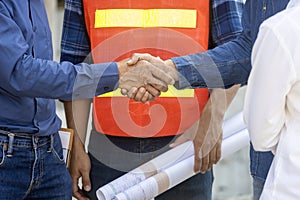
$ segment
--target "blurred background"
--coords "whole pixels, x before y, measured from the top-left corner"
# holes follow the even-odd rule
[[[252,199],[252,186],[249,169],[249,145],[239,151],[227,157],[219,162],[214,168],[214,175],[215,179],[213,189],[213,200],[248,200]],[[46,7],[48,15],[50,26],[52,31],[52,35],[54,54],[54,60],[59,61],[60,51],[60,45],[62,25],[63,16],[64,8],[64,0],[44,0]],[[242,111],[246,87],[242,87],[235,98],[226,114],[226,119]],[[57,101],[57,113],[63,121],[63,126],[66,127],[64,112],[62,103]]]

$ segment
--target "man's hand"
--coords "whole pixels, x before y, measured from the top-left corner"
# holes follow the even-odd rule
[[[122,90],[122,94],[124,94],[131,98],[135,98],[139,101],[145,101],[145,99],[152,99],[157,96],[160,95],[160,91],[167,91],[169,84],[174,84],[174,79],[159,68],[149,62],[145,60],[141,60],[133,64],[128,61],[128,59],[118,62],[118,66],[120,75],[120,79],[119,86]],[[139,90],[142,86],[145,90]],[[127,64],[130,63],[131,67]]]
[[[72,180],[72,192],[73,196],[79,200],[86,200],[90,199],[83,195],[83,191],[84,190],[79,187],[79,179],[82,178],[82,187],[83,187],[85,191],[90,191],[91,189],[90,175],[91,165],[89,157],[85,151],[84,147],[82,143],[77,134],[74,134],[74,140],[69,170]]]
[[[172,79],[176,81],[178,79],[178,75],[174,64],[171,60],[162,61],[159,57],[155,57],[149,54],[142,54],[136,53],[132,55],[132,56],[128,61],[127,59],[128,68],[129,66],[138,65],[142,65],[144,64],[146,60],[148,65],[150,63],[164,72],[164,74],[166,74],[173,78]],[[144,102],[153,100],[156,97],[160,95],[160,91],[163,91],[159,85],[155,84],[148,84],[141,88],[136,87],[132,87],[130,90],[124,89],[122,89],[122,95],[126,95],[130,98],[136,100],[134,101],[139,101]],[[168,84],[172,84],[174,83],[170,83]],[[160,80],[160,77],[156,77],[159,78]]]
[[[219,89],[214,89],[211,94],[210,98],[205,107],[202,113],[199,121],[198,121],[184,133],[172,144],[169,146],[174,147],[184,142],[189,140],[193,140],[195,160],[194,165],[194,170],[197,174],[199,171],[203,173],[211,168],[215,164],[220,160],[221,156],[221,147],[223,130],[222,129],[223,119],[226,111],[233,99],[240,86],[241,85],[236,85],[227,90]]]
[[[176,81],[178,80],[178,73],[174,64],[172,60],[168,60],[164,61],[159,58],[160,57],[155,57],[149,54],[146,54],[134,53],[127,63],[130,65],[133,65],[139,62],[140,61],[145,60],[164,71],[165,73],[169,75]]]
[[[218,118],[221,119],[218,123],[216,120],[212,120],[211,109],[210,103],[208,103],[205,108],[202,114],[200,119],[191,127],[184,133],[175,140],[176,141],[169,146],[174,147],[179,145],[189,140],[193,140],[194,148],[194,168],[195,174],[199,172],[203,173],[212,168],[213,164],[216,164],[220,160],[221,154],[222,132],[222,117]]]

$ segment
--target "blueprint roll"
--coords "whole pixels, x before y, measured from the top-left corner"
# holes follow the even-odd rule
[[[193,170],[194,164],[194,149],[192,141],[188,141],[174,148],[155,158],[135,169],[107,184],[97,190],[97,196],[99,200],[110,200],[114,199],[121,200],[149,200],[182,182],[195,174]],[[240,113],[224,122],[223,130],[227,133],[223,135],[222,150],[222,159],[248,145],[249,143],[249,136],[242,119],[243,115]]]
[[[116,200],[149,200],[170,189],[182,182],[196,174],[193,172],[194,162],[194,157],[193,155],[175,164],[152,176],[139,183],[116,195],[113,199]],[[223,140],[222,147],[222,159],[229,155],[241,149],[249,144],[249,139],[248,132],[246,129],[234,134],[227,138]]]

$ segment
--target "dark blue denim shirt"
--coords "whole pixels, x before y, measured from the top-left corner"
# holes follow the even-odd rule
[[[53,99],[58,98],[66,100],[70,100],[73,98],[93,97],[96,95],[113,90],[118,80],[118,71],[116,63],[107,63],[100,66],[83,64],[74,65],[69,62],[58,63],[52,61],[52,45],[51,36],[43,0],[1,0],[0,3],[0,107],[0,128],[8,131],[33,133],[37,135],[49,135],[58,131],[61,125],[61,120],[57,117],[55,109],[55,103]]]
[[[244,9],[242,19],[243,31],[241,35],[236,39],[223,45],[217,47],[204,53],[193,54],[187,56],[177,57],[172,59],[176,66],[180,75],[176,87],[181,89],[189,87],[195,88],[200,87],[216,88],[221,87],[227,88],[236,84],[247,84],[247,80],[251,70],[251,50],[257,36],[260,24],[266,19],[285,8],[289,1],[287,0],[247,0]]]

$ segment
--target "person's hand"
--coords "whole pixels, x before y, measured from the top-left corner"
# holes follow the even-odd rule
[[[127,61],[127,64],[131,66],[136,64],[140,61],[145,60],[164,71],[167,74],[171,76],[174,80],[178,79],[177,71],[176,71],[174,63],[170,60],[162,61],[159,57],[155,57],[149,54],[144,54],[134,53],[131,58]],[[132,88],[128,91],[125,89],[122,90],[122,94],[125,95],[130,98],[136,100],[134,101],[139,101],[143,102],[150,101],[154,100],[154,98],[160,95],[160,90],[156,89],[157,87],[151,85],[147,85],[147,88],[143,87],[139,88],[135,87]]]
[[[133,65],[139,62],[140,61],[145,60],[164,71],[165,73],[169,75],[176,81],[178,80],[178,73],[174,64],[172,60],[166,60],[164,61],[158,57],[155,57],[149,54],[145,53],[144,54],[138,53],[134,53],[128,61],[128,65]]]
[[[149,99],[154,98],[151,96],[158,96],[160,93],[160,91],[167,91],[169,84],[174,84],[174,79],[163,71],[157,67],[145,60],[141,60],[134,65],[134,67],[124,67],[124,60],[118,63],[120,76],[119,87],[121,88],[122,94],[126,94],[129,98],[135,97],[139,87],[140,88],[143,87],[148,93]],[[142,97],[139,99],[143,99]]]
[[[142,103],[154,101],[153,100],[160,95],[160,91],[149,85],[147,88],[143,87],[138,88],[138,89],[134,87],[128,91],[126,89],[122,89],[121,92],[124,96],[126,96],[131,99],[133,99],[136,101],[142,102]]]
[[[187,141],[192,140],[194,145],[194,170],[197,174],[199,172],[203,173],[212,168],[213,164],[216,164],[220,160],[221,154],[222,130],[222,120],[219,122],[210,123],[211,118],[210,111],[210,107],[206,107],[207,111],[203,113],[200,119],[191,127],[174,141],[169,147],[174,147],[179,145]]]
[[[199,122],[197,122],[177,139],[170,147],[174,147],[188,140],[193,140],[194,148],[194,171],[203,173],[211,168],[215,164],[220,160],[221,156],[221,147],[223,131],[222,129],[223,119],[226,111],[232,101],[240,86],[241,85],[236,85],[226,90],[220,89],[214,89],[211,93],[210,98],[202,112]]]
[[[83,194],[83,189],[86,191],[90,191],[91,190],[91,186],[90,175],[91,165],[90,160],[88,155],[85,151],[84,147],[76,133],[75,135],[74,133],[74,140],[71,158],[70,161],[69,171],[72,179],[72,195],[79,200],[86,200],[90,199],[88,198]],[[81,177],[82,179],[82,190],[79,186],[79,182],[78,182]]]
[[[214,164],[217,164],[221,157],[222,132],[222,129],[218,130],[220,131],[215,130],[211,133],[212,129],[209,128],[205,137],[203,139],[203,134],[197,134],[194,140],[193,139],[194,147],[194,151],[199,153],[195,155],[195,160],[194,171],[204,173],[212,168]],[[221,123],[223,122],[218,122]]]

